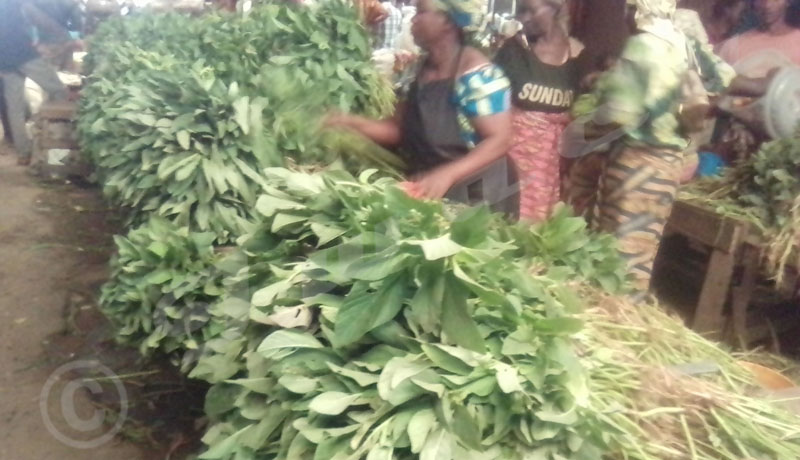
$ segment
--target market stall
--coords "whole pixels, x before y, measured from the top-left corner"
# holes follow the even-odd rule
[[[758,279],[774,279],[774,290],[785,299],[796,299],[798,239],[794,230],[797,166],[800,159],[800,146],[795,138],[796,128],[800,123],[800,102],[796,90],[800,82],[800,69],[787,65],[777,74],[764,97],[746,106],[737,107],[734,111],[748,114],[750,119],[774,140],[765,143],[746,160],[730,168],[721,179],[704,179],[697,183],[688,185],[674,208],[669,221],[669,230],[707,248],[709,253],[698,300],[690,323],[696,331],[746,347],[751,341],[777,335],[775,328],[764,330],[763,323],[757,332],[748,327],[748,316]]]
[[[766,252],[763,234],[750,222],[717,213],[707,207],[687,201],[677,201],[670,218],[667,236],[678,234],[708,248],[710,255],[705,271],[700,294],[690,323],[692,328],[707,336],[730,341],[734,345],[746,345],[753,340],[764,338],[764,331],[758,332],[749,329],[747,318],[761,271],[761,255]],[[795,295],[797,267],[791,264],[783,269],[789,271],[783,278],[781,285],[777,287],[788,299]],[[734,275],[738,267],[740,273],[738,280]],[[725,310],[730,304],[730,311]]]
[[[800,458],[799,418],[757,396],[759,382],[737,357],[691,330],[656,305],[630,302],[623,265],[610,235],[589,233],[586,222],[560,207],[550,219],[534,226],[511,222],[487,208],[411,198],[398,183],[398,157],[347,135],[320,132],[323,116],[334,109],[385,116],[393,105],[393,88],[377,73],[365,31],[350,4],[333,1],[307,8],[268,4],[244,16],[215,13],[199,18],[157,13],[113,18],[99,28],[86,63],[89,78],[77,113],[81,147],[91,160],[106,199],[125,213],[126,229],[114,239],[118,250],[99,302],[122,344],[137,347],[143,356],[166,355],[190,377],[209,385],[204,409],[208,422],[200,459],[309,459],[496,460],[625,458],[634,460],[679,459]],[[714,247],[716,263],[698,325],[714,328],[720,306],[714,302],[750,235],[748,226],[680,204],[674,228]]]

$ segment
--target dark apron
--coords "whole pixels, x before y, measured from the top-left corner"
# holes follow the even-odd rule
[[[402,129],[402,149],[405,154],[410,174],[423,173],[467,155],[471,149],[462,137],[458,119],[458,108],[453,101],[455,75],[460,55],[452,78],[420,84],[418,78],[411,86],[407,97]],[[452,187],[444,197],[450,200],[473,205],[483,202],[489,203],[493,210],[500,212],[516,212],[514,204],[517,189],[513,174],[513,168],[509,167],[508,158],[504,156],[477,173]]]

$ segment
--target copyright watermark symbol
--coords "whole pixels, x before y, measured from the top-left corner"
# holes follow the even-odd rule
[[[128,411],[128,399],[126,390],[121,380],[112,370],[96,361],[82,360],[68,363],[61,366],[53,372],[43,387],[40,397],[40,409],[43,421],[49,433],[61,442],[72,447],[80,449],[92,449],[109,442],[123,427]],[[90,416],[86,417],[85,410],[79,410],[79,392],[84,389],[94,395],[99,395],[108,390],[109,385],[103,386],[100,382],[108,383],[119,399],[119,411],[114,425],[110,427],[105,426],[106,412],[96,408]],[[69,376],[83,373],[91,374],[98,377],[74,377]]]

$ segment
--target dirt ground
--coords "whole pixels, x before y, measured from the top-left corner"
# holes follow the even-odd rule
[[[135,350],[121,349],[110,343],[108,326],[94,306],[94,298],[107,273],[108,259],[113,247],[112,235],[115,224],[96,189],[61,183],[44,183],[28,175],[11,155],[0,155],[0,316],[0,460],[177,459],[177,449],[191,443],[179,431],[164,429],[157,441],[152,428],[129,423],[115,425],[123,401],[130,414],[143,413],[130,393],[130,388],[143,389],[136,397],[148,398],[148,424],[158,426],[158,409],[153,402],[152,394],[182,396],[169,399],[183,405],[202,405],[202,399],[187,402],[183,395],[199,393],[186,390],[186,383],[164,370],[150,363],[143,364]],[[158,380],[159,387],[153,392],[150,383],[144,384],[136,380],[142,376]],[[113,378],[121,372],[128,373],[120,380]],[[189,417],[184,425],[197,422]]]

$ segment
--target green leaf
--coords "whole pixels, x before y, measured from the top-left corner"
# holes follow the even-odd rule
[[[190,147],[190,134],[187,130],[182,130],[177,133],[177,139],[179,144],[184,150],[188,150]]]
[[[283,409],[277,404],[270,404],[266,410],[266,415],[255,425],[250,425],[246,432],[242,433],[239,439],[239,443],[247,448],[255,450],[261,448],[276,431],[287,418],[289,412]]]
[[[285,227],[296,223],[303,222],[307,220],[306,216],[283,213],[278,213],[273,217],[273,221],[272,225],[271,230],[274,234],[278,232]]]
[[[405,295],[405,286],[406,278],[401,274],[397,274],[382,283],[378,291],[365,293],[348,298],[337,313],[335,328],[335,339],[337,347],[342,347],[353,343],[360,339],[371,330],[393,319],[401,309]]]
[[[233,103],[234,113],[234,119],[241,129],[244,134],[250,134],[250,116],[249,107],[250,101],[248,96],[242,96]]]
[[[532,330],[523,328],[520,328],[511,334],[503,341],[502,354],[507,356],[522,355],[535,356],[539,350],[539,343]]]
[[[452,240],[449,235],[445,235],[436,239],[426,240],[409,240],[405,243],[421,247],[426,259],[431,261],[453,256],[463,250],[463,247]]]
[[[219,384],[211,387],[206,395],[204,410],[207,415],[212,416],[219,416],[233,409],[235,400],[242,392],[242,388],[238,386],[227,384]]]
[[[308,333],[292,330],[281,330],[273,333],[268,336],[262,341],[257,350],[261,354],[266,357],[270,357],[277,351],[285,349],[310,348],[323,348],[323,346],[318,340]]]
[[[475,247],[486,240],[489,233],[487,229],[491,219],[491,214],[487,206],[473,206],[461,212],[452,222],[450,228],[452,240],[458,244],[467,247]]]
[[[274,380],[270,378],[248,378],[244,379],[226,380],[225,383],[228,383],[241,386],[256,393],[265,394],[270,394],[274,386]]]
[[[481,353],[485,352],[486,345],[469,310],[463,286],[451,275],[447,275],[446,286],[443,298],[442,309],[442,330],[448,340],[461,347]]]
[[[392,241],[385,236],[377,233],[365,232],[360,234],[356,237],[344,243],[334,247],[318,251],[309,258],[313,263],[337,277],[346,280],[350,279],[346,272],[349,267],[360,260],[365,256],[379,252],[392,245]]]
[[[346,409],[357,402],[361,398],[361,394],[349,394],[331,391],[320,394],[311,401],[309,408],[315,412],[326,415],[338,415],[345,411]]]
[[[327,427],[317,427],[310,424],[308,418],[299,418],[292,424],[305,438],[314,443],[319,445],[329,439],[334,438],[338,438],[356,431],[361,427],[358,425],[351,425],[339,428]]]
[[[373,385],[378,383],[379,379],[378,375],[346,368],[338,366],[332,363],[328,363],[328,367],[335,373],[354,380],[359,386],[365,387]]]
[[[556,412],[552,410],[547,410],[537,411],[535,414],[536,417],[545,422],[553,423],[563,425],[572,425],[578,422],[578,416],[575,406],[568,411],[564,412]]]
[[[287,374],[282,376],[278,379],[278,383],[293,393],[304,395],[314,391],[319,385],[318,379],[307,377],[300,375]]]
[[[394,449],[390,447],[379,446],[370,450],[365,460],[394,460]]]
[[[344,234],[347,230],[327,226],[317,223],[312,223],[311,228],[314,233],[319,238],[317,246],[320,247],[338,238]]]
[[[455,405],[454,410],[454,415],[452,425],[453,432],[463,444],[473,450],[479,451],[482,450],[481,443],[481,433],[478,425],[466,407],[462,405]]]
[[[172,271],[164,269],[154,272],[147,277],[146,282],[147,284],[151,284],[156,285],[163,284],[172,279],[173,275]]]
[[[497,362],[493,367],[496,372],[497,381],[500,388],[504,393],[522,392],[524,391],[521,385],[519,374],[515,368],[505,363]]]
[[[417,377],[430,368],[429,364],[415,360],[412,358],[403,357],[401,358],[395,358],[389,361],[381,373],[378,385],[378,390],[380,397],[394,405],[399,405],[411,400],[425,392],[421,388],[411,382],[412,379]]]
[[[234,452],[238,450],[239,446],[239,438],[250,428],[249,426],[240,430],[223,440],[214,444],[211,448],[199,456],[198,459],[205,460],[229,459]]]
[[[146,248],[151,252],[159,257],[164,258],[169,250],[169,246],[161,241],[154,241]]]
[[[536,329],[540,332],[557,335],[572,335],[580,332],[583,328],[583,322],[577,318],[565,317],[560,317],[558,318],[548,318],[537,321],[535,324]]]
[[[419,275],[419,288],[411,300],[410,305],[414,320],[421,326],[424,332],[433,333],[439,333],[441,328],[442,312],[442,304],[444,299],[445,279],[442,275],[443,267],[437,264],[426,264],[420,268]]]
[[[251,301],[253,306],[258,307],[264,307],[271,306],[276,299],[282,298],[282,296],[286,295],[287,291],[295,285],[293,278],[289,278],[278,281],[258,290],[254,293]]]
[[[411,452],[418,455],[422,450],[429,434],[436,428],[436,417],[433,409],[421,409],[413,415],[408,425],[407,430],[411,445]]]
[[[315,452],[314,460],[345,460],[351,451],[349,447],[349,439],[345,437],[332,438],[327,436],[318,446]]]
[[[457,394],[469,395],[473,394],[480,397],[487,397],[495,391],[497,387],[497,379],[495,375],[488,375],[474,380],[458,388]]]
[[[459,263],[454,260],[452,262],[453,270],[453,274],[460,280],[465,283],[474,294],[478,295],[482,301],[490,305],[503,305],[507,303],[507,301],[503,294],[499,289],[493,290],[482,285],[473,279],[464,271]]]
[[[426,344],[422,344],[422,349],[425,354],[432,362],[445,371],[459,375],[468,375],[473,371],[474,367],[468,364],[439,347],[434,345]]]
[[[295,210],[301,210],[305,208],[305,205],[295,201],[288,200],[266,195],[264,195],[257,200],[255,209],[265,217],[273,217],[278,211]]]
[[[445,429],[440,428],[429,435],[422,450],[421,449],[419,460],[453,460],[452,454],[453,448],[453,440],[450,434]]]
[[[381,280],[405,268],[408,264],[410,256],[407,254],[397,254],[397,248],[391,247],[376,254],[363,257],[355,261],[346,268],[345,275],[353,279],[359,280],[376,281]]]

